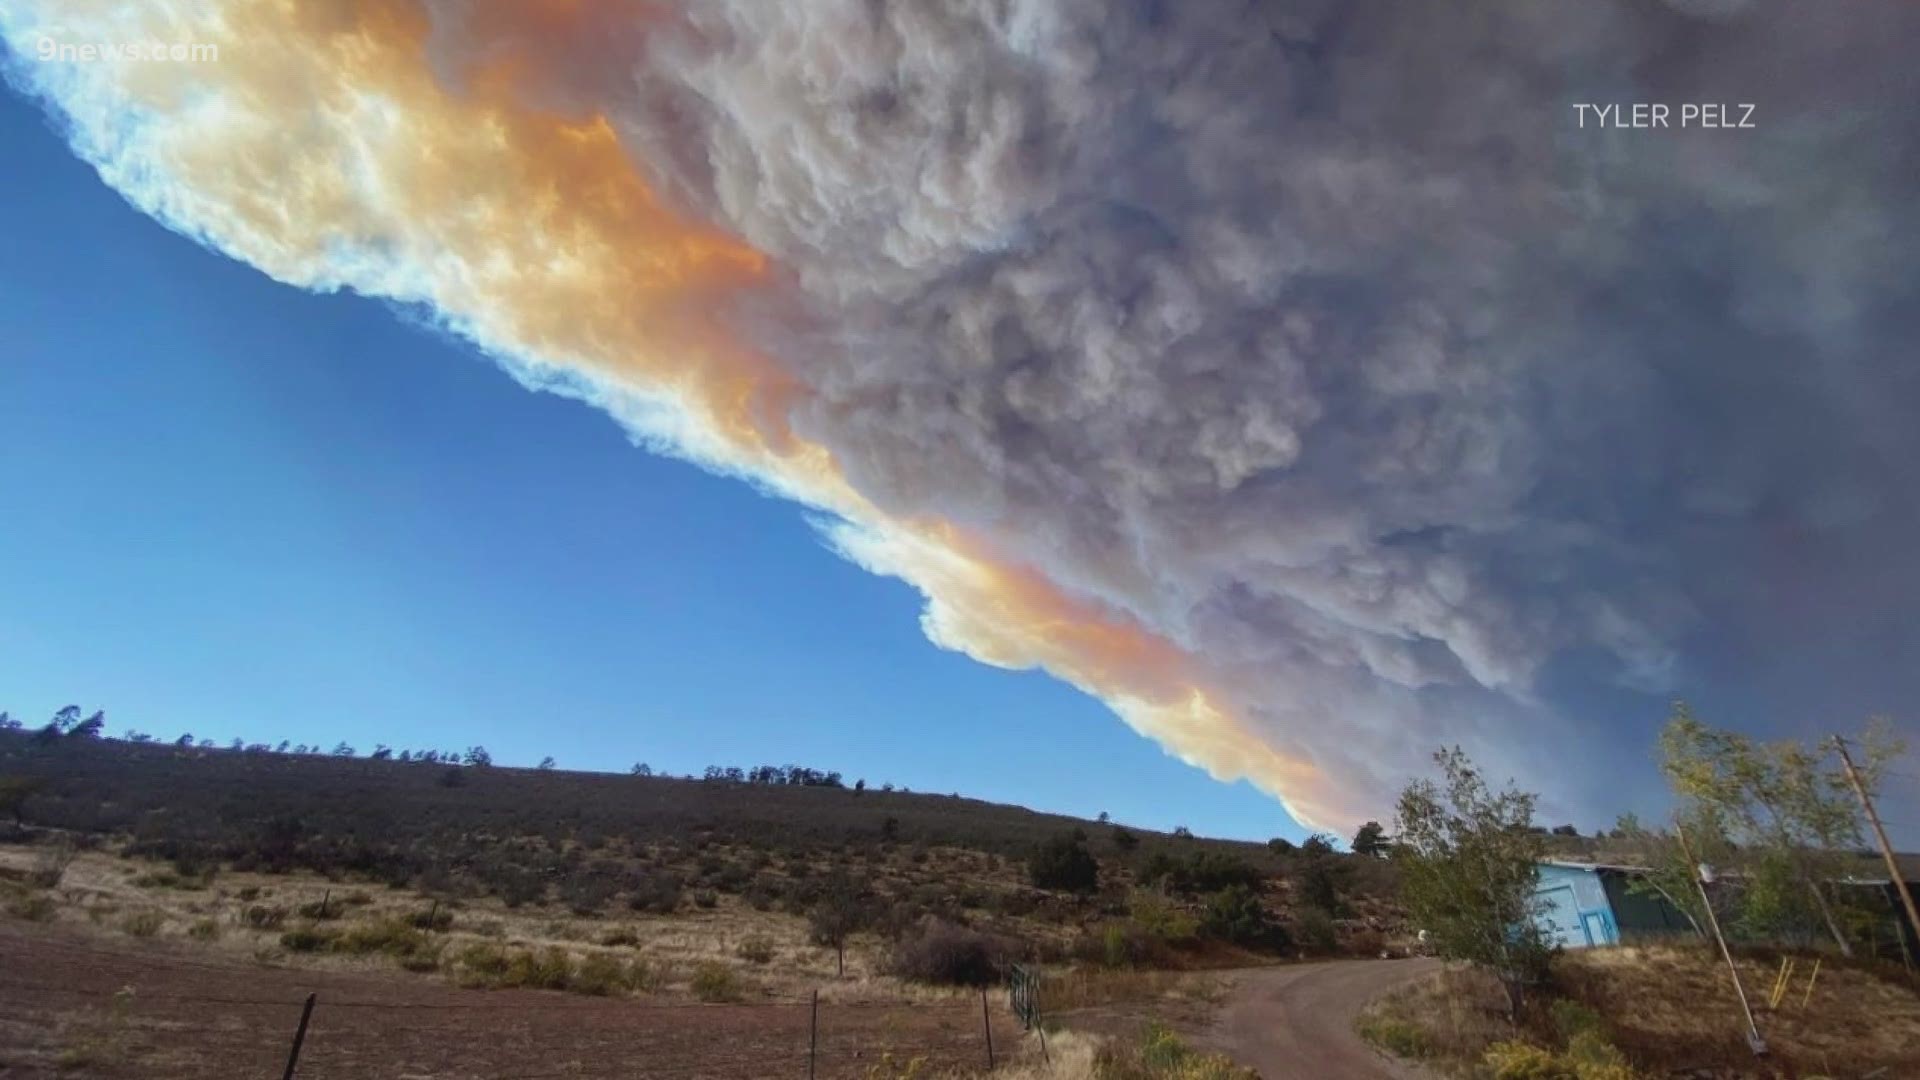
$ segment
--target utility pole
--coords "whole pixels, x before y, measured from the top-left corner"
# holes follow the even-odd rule
[[[1706,891],[1705,865],[1697,863],[1686,838],[1678,816],[1674,818],[1676,834],[1690,868],[1690,874],[1700,894],[1709,923],[1729,970],[1739,1002],[1748,1027],[1748,1039],[1750,1047],[1757,1057],[1767,1055],[1767,1046],[1757,1027],[1735,963],[1720,927],[1711,898]]]
[[[1845,740],[1836,733],[1832,741],[1839,753],[1848,779],[1855,791],[1872,828],[1892,881],[1901,899],[1910,921],[1909,925],[1920,933],[1920,910],[1916,909],[1915,900],[1902,874],[1877,812],[1849,754]]]

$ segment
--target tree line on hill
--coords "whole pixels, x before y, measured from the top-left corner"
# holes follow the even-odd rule
[[[719,783],[821,787],[866,792],[867,780],[859,779],[848,785],[841,772],[794,764],[747,767],[709,765],[699,777],[689,773],[684,778]],[[131,744],[153,745],[170,744],[178,748],[253,753],[269,753],[350,758],[360,753],[343,740],[328,750],[319,743],[296,743],[286,739],[274,744],[233,739],[223,748],[210,739],[184,733],[171,741],[129,728],[120,739]],[[494,765],[492,754],[481,744],[463,750],[399,749],[378,743],[366,759],[480,768]],[[46,724],[33,730],[33,739],[44,744],[68,738],[81,739],[106,737],[106,717],[103,709],[82,720],[80,706],[70,705],[60,708]],[[631,776],[673,778],[673,773],[656,772],[647,762],[637,762],[627,771]],[[26,725],[6,712],[0,712],[0,731],[24,731]],[[534,767],[543,771],[557,768],[555,757],[545,756]],[[891,793],[897,789],[893,783],[885,783],[878,790]],[[904,793],[911,793],[911,788],[899,788]]]

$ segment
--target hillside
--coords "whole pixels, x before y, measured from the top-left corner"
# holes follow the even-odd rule
[[[1267,845],[1169,835],[944,795],[438,764],[196,748],[87,738],[38,744],[28,735],[0,733],[0,775],[26,777],[39,786],[21,811],[31,825],[109,840],[126,855],[170,860],[184,878],[208,871],[304,872],[410,888],[452,901],[494,900],[512,908],[556,906],[586,917],[621,908],[667,914],[689,907],[745,906],[804,914],[832,889],[855,888],[877,927],[901,928],[929,915],[1005,933],[1035,955],[1058,952],[1103,920],[1127,914],[1129,891],[1148,877],[1169,888],[1171,905],[1193,908],[1232,879],[1258,883],[1269,912],[1290,918],[1297,881],[1308,876],[1319,907],[1336,916],[1333,941],[1316,927],[1307,937],[1330,949],[1356,938],[1359,949],[1400,928],[1389,904],[1392,869],[1381,860],[1279,852]],[[1026,880],[1025,859],[1043,842],[1077,835],[1098,864],[1098,881],[1073,889],[1038,889]]]

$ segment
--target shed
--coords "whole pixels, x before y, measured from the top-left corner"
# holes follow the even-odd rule
[[[1550,942],[1569,949],[1614,945],[1636,938],[1693,932],[1687,916],[1661,897],[1633,894],[1627,886],[1636,877],[1645,873],[1644,868],[1622,865],[1557,861],[1541,862],[1534,892],[1538,902],[1535,919]]]

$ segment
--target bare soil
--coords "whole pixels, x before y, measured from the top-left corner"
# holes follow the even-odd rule
[[[1237,973],[1227,1004],[1212,1031],[1197,1041],[1203,1048],[1219,1052],[1269,1078],[1310,1077],[1320,1080],[1413,1080],[1430,1075],[1415,1067],[1390,1059],[1369,1047],[1355,1032],[1355,1019],[1368,1003],[1397,986],[1438,970],[1437,962],[1425,959],[1336,961],[1265,968]]]
[[[573,1078],[651,1076],[698,1078],[808,1076],[809,1004],[792,998],[723,1005],[593,999],[547,992],[467,990],[384,972],[323,971],[238,962],[210,962],[172,942],[109,937],[79,928],[0,922],[0,1078],[7,1080],[61,1076],[171,1078],[280,1075],[307,994],[318,997],[296,1074],[304,1080],[413,1080]],[[978,998],[947,1003],[823,1003],[819,1009],[816,1072],[819,1077],[897,1076],[912,1058],[925,1058],[927,1071],[970,1071],[986,1064],[981,1005]],[[993,1031],[1003,1055],[1017,1042],[1017,1022],[990,994]],[[890,1053],[898,1068],[870,1072]]]

